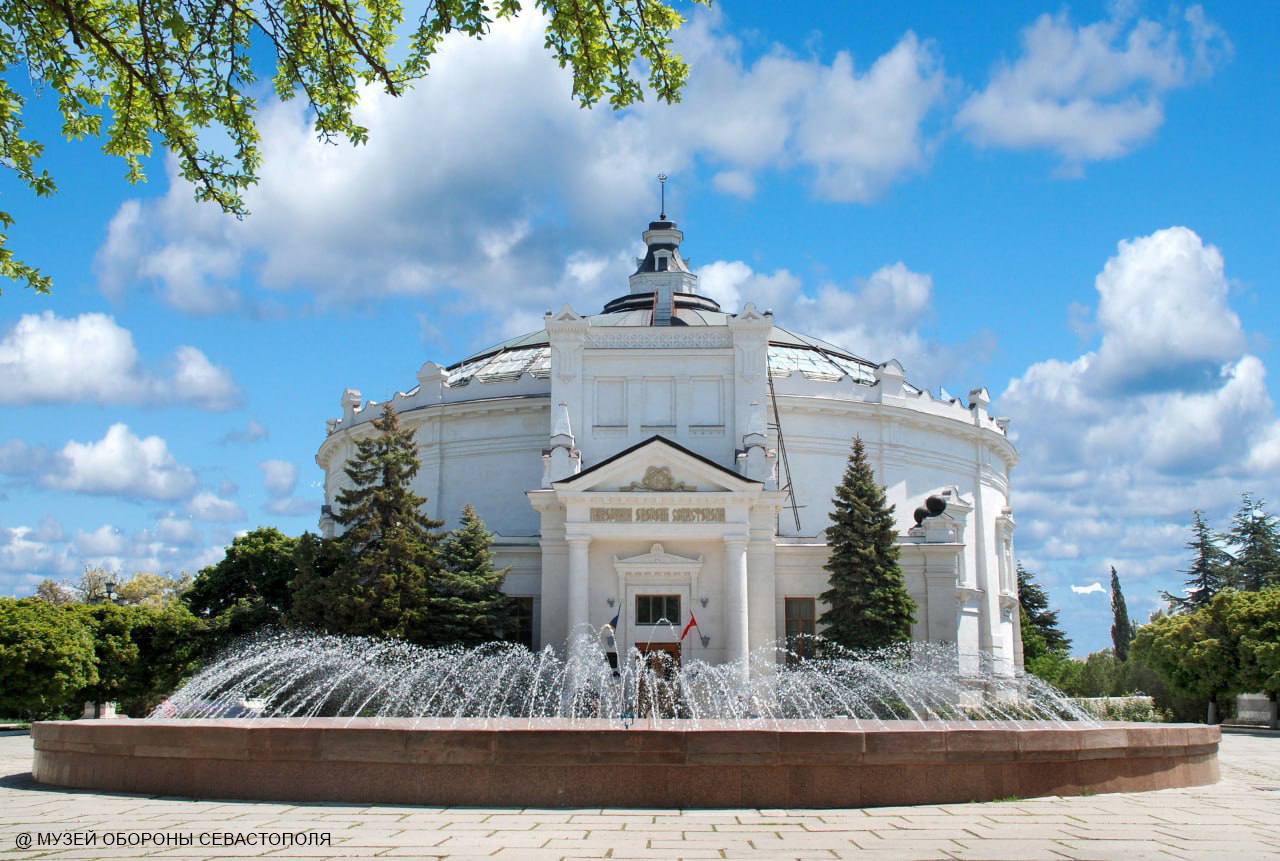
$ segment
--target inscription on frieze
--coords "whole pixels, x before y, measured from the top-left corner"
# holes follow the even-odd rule
[[[590,508],[590,518],[592,522],[609,523],[629,523],[633,520],[631,508],[601,508]]]
[[[657,507],[636,508],[635,517],[636,522],[659,522],[664,523],[669,521],[670,515],[670,509]]]
[[[697,507],[695,508],[676,508],[672,510],[671,521],[681,523],[722,523],[726,521],[725,508]]]

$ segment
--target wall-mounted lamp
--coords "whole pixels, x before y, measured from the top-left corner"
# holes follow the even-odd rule
[[[709,600],[706,596],[700,597],[700,603],[703,608],[707,607]]]
[[[611,608],[615,606],[616,601],[614,597],[610,597],[606,599],[607,605]]]
[[[709,635],[700,635],[701,642],[704,649],[708,647],[711,639]]]

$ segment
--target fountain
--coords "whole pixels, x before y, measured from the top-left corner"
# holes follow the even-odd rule
[[[747,666],[692,662],[680,668],[660,653],[609,655],[596,630],[577,634],[563,658],[550,648],[535,653],[513,644],[427,650],[404,642],[275,632],[244,641],[203,670],[146,719],[36,724],[35,778],[54,785],[209,797],[532,806],[860,806],[1164,788],[1216,781],[1216,727],[1100,723],[1038,678],[1006,672],[981,657],[922,643],[868,655],[849,654],[819,642],[821,658],[802,660],[776,646],[753,653]]]

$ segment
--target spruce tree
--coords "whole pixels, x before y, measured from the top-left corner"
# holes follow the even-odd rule
[[[1129,647],[1134,635],[1134,628],[1131,620],[1127,612],[1127,607],[1115,567],[1111,565],[1111,603],[1113,614],[1113,625],[1111,631],[1115,659],[1122,663],[1126,661],[1129,653]]]
[[[823,637],[840,646],[853,649],[870,649],[909,641],[916,605],[908,593],[898,559],[897,537],[892,506],[887,505],[883,488],[877,483],[860,437],[855,437],[843,480],[837,488],[826,534],[830,555],[824,568],[830,573],[828,590],[820,596],[828,607],[819,620],[824,627]]]
[[[420,467],[412,431],[401,427],[395,411],[388,402],[371,426],[376,433],[357,442],[355,455],[344,468],[350,486],[337,495],[335,519],[346,528],[342,536],[318,547],[301,546],[294,607],[289,617],[296,623],[317,627],[336,633],[394,637],[422,644],[440,642],[432,615],[432,586],[441,576],[439,522],[421,513],[426,499],[412,491],[411,484]]]
[[[1221,548],[1217,534],[1206,524],[1201,510],[1194,510],[1193,515],[1192,538],[1185,546],[1195,554],[1190,568],[1183,573],[1187,574],[1185,596],[1175,596],[1168,592],[1162,592],[1162,596],[1170,605],[1173,610],[1179,612],[1192,612],[1208,604],[1218,592],[1229,584],[1228,569],[1232,561],[1231,555]]]
[[[510,598],[501,591],[502,584],[510,568],[495,569],[492,547],[493,537],[471,504],[464,506],[461,524],[444,539],[441,550],[442,565],[433,588],[434,633],[443,642],[478,643],[502,639],[511,633],[514,606]]]
[[[1035,574],[1026,570],[1019,561],[1016,566],[1016,572],[1021,610],[1026,615],[1022,618],[1024,631],[1029,626],[1035,629],[1048,652],[1063,655],[1068,653],[1071,643],[1059,626],[1058,619],[1058,611],[1049,609],[1049,600],[1046,591],[1035,580]],[[1024,649],[1028,638],[1024,633]]]
[[[1280,584],[1280,527],[1275,516],[1268,514],[1265,510],[1263,500],[1253,498],[1251,494],[1244,493],[1241,506],[1234,516],[1229,538],[1236,551],[1229,567],[1229,578],[1232,586],[1241,591],[1259,591],[1270,586]]]

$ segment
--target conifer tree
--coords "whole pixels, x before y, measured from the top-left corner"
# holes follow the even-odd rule
[[[1183,573],[1187,574],[1185,597],[1163,592],[1162,596],[1175,612],[1192,612],[1208,604],[1219,591],[1228,585],[1228,569],[1233,559],[1219,544],[1218,537],[1205,521],[1201,510],[1194,510],[1193,515],[1192,538],[1185,546],[1195,554],[1190,568]]]
[[[420,467],[412,431],[402,428],[389,402],[372,424],[375,434],[358,441],[356,453],[345,468],[350,487],[337,494],[335,519],[347,529],[341,537],[313,548],[311,541],[300,547],[299,576],[295,581],[294,608],[290,615],[292,622],[338,633],[395,637],[423,644],[439,642],[432,613],[432,587],[441,575],[439,522],[421,513],[427,499],[413,492],[411,484]]]
[[[1049,609],[1049,600],[1046,592],[1035,579],[1035,574],[1026,570],[1020,562],[1015,566],[1021,607],[1024,635],[1024,660],[1030,660],[1025,651],[1028,638],[1025,632],[1029,626],[1036,631],[1039,640],[1048,652],[1064,655],[1068,653],[1071,643],[1059,626],[1058,619],[1058,611]]]
[[[887,505],[883,488],[876,481],[860,437],[855,437],[843,480],[837,487],[826,535],[830,556],[824,568],[830,573],[829,589],[820,596],[828,607],[819,620],[825,627],[822,637],[843,647],[855,649],[870,649],[908,641],[916,607],[907,590],[898,560],[897,538],[892,505]]]
[[[1269,586],[1280,584],[1280,527],[1275,516],[1267,514],[1263,500],[1253,498],[1251,494],[1245,493],[1242,497],[1242,504],[1233,518],[1233,524],[1229,534],[1230,540],[1236,551],[1229,567],[1230,584],[1240,591],[1259,591]]]
[[[1134,636],[1134,628],[1131,620],[1127,612],[1127,607],[1115,567],[1111,565],[1111,604],[1113,612],[1113,625],[1111,631],[1114,653],[1116,660],[1122,663],[1128,659],[1129,648]]]
[[[440,642],[477,643],[503,639],[514,622],[512,600],[500,590],[510,568],[495,569],[492,547],[493,537],[471,504],[464,506],[461,524],[444,539],[441,550],[442,565],[433,592],[433,617],[436,621],[433,632]]]

